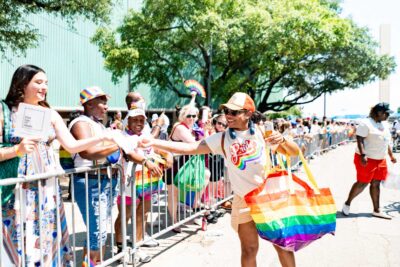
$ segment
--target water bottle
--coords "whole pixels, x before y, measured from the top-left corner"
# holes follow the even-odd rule
[[[206,216],[203,216],[202,221],[202,228],[200,228],[204,231],[208,230],[207,229],[207,221]]]

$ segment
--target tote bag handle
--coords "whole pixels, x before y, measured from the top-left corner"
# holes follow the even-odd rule
[[[308,179],[311,183],[314,188],[314,190],[316,194],[320,194],[320,191],[316,181],[309,167],[309,166],[302,153],[300,149],[299,153],[299,157],[302,163],[303,163],[303,167],[306,173]]]
[[[292,175],[292,172],[290,167],[291,165],[291,159],[289,155],[285,155],[287,164],[287,168],[284,166],[281,154],[277,154],[277,157],[282,169],[286,169],[287,173],[288,173],[287,184],[288,189],[290,194],[294,194],[295,190],[294,187],[294,183],[296,183],[302,187],[307,191],[310,192],[314,192],[315,194],[319,194],[320,192],[317,184],[306,161],[303,156],[301,151],[299,151],[299,156],[303,164],[303,167],[306,173],[308,179],[311,183],[313,187],[314,188],[310,187],[308,183],[297,177]]]

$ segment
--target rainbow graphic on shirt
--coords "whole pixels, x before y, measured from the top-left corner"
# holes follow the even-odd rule
[[[231,161],[235,166],[241,170],[245,170],[248,163],[260,159],[262,155],[262,150],[263,152],[262,146],[257,146],[257,144],[255,140],[245,140],[242,144],[236,143],[232,144],[230,147]]]

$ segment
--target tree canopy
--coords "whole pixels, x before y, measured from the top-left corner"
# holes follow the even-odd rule
[[[32,24],[27,21],[27,17],[32,14],[48,13],[63,17],[72,22],[77,16],[81,16],[95,22],[106,21],[111,10],[112,6],[112,0],[65,0],[61,1],[57,0],[0,0],[0,52],[4,58],[5,51],[10,50],[17,54],[24,53],[28,48],[36,46],[40,37],[37,30]]]
[[[111,71],[115,80],[129,72],[132,88],[144,82],[157,90],[172,90],[180,97],[190,97],[183,86],[184,79],[198,79],[208,89],[208,80],[210,76],[212,100],[226,100],[233,92],[240,91],[249,93],[257,101],[259,111],[272,110],[276,111],[285,110],[295,105],[311,102],[323,94],[350,88],[355,88],[379,78],[386,78],[395,68],[394,60],[391,56],[377,54],[377,45],[366,28],[357,26],[351,19],[340,17],[340,7],[338,2],[333,0],[239,0],[232,1],[215,0],[144,0],[141,11],[131,10],[117,29],[99,28],[93,39],[104,56],[106,68]]]

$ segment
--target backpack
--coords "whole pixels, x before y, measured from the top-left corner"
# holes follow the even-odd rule
[[[9,137],[11,128],[10,111],[7,105],[4,101],[0,101],[0,148],[7,147],[11,147],[15,145],[10,142]],[[7,160],[0,161],[0,168],[1,170],[0,175],[0,179],[13,178],[18,177],[18,166],[20,161],[19,157],[15,157]],[[8,202],[14,194],[15,183],[14,185],[0,186],[1,198],[1,204],[3,205]]]

